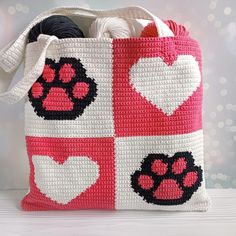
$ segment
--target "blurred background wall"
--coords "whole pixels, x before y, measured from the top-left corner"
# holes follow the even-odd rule
[[[192,36],[200,42],[202,48],[203,54],[204,104],[203,119],[205,138],[205,161],[206,179],[207,187],[212,188],[236,188],[236,0],[206,0],[202,1],[186,0],[122,0],[118,1],[98,0],[42,0],[38,1],[28,0],[0,0],[0,48],[16,37],[36,15],[49,8],[60,6],[73,6],[97,9],[105,9],[135,5],[139,5],[148,9],[163,19],[172,19],[186,26],[190,31]],[[23,102],[11,107],[0,103],[0,189],[27,188],[28,184],[28,161],[25,146],[23,124],[24,126]],[[20,79],[22,75],[22,69],[17,75],[16,81]]]

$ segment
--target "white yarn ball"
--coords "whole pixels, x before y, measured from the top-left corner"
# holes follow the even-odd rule
[[[89,37],[96,38],[129,38],[133,36],[133,32],[132,25],[128,25],[130,24],[125,20],[121,18],[115,17],[107,17],[105,18],[97,18],[91,25],[89,31]]]

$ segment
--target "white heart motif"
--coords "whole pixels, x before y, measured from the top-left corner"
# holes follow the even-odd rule
[[[201,74],[199,68],[198,63],[192,55],[179,55],[176,61],[172,65],[168,65],[164,62],[162,58],[158,57],[150,58],[143,58],[139,59],[137,63],[133,65],[130,71],[130,75],[131,79],[130,82],[132,86],[140,95],[146,99],[158,108],[162,110],[166,115],[171,116],[177,108],[181,106],[193,93],[199,87],[201,80]]]
[[[53,159],[48,156],[42,156],[36,155],[32,157],[35,171],[35,183],[42,193],[52,200],[56,201],[57,203],[66,204],[68,203],[94,184],[95,184],[99,176],[99,167],[96,162],[92,161],[89,157],[84,156],[74,157],[70,157],[62,164],[57,163]]]

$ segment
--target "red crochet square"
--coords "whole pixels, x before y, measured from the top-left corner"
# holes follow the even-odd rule
[[[202,84],[201,80],[195,90],[171,115],[168,115],[156,106],[141,93],[135,89],[131,83],[132,71],[132,67],[139,62],[140,59],[147,58],[157,58],[163,60],[163,64],[169,69],[177,60],[179,56],[191,56],[198,66],[199,73],[201,73],[201,54],[197,42],[187,37],[177,37],[169,38],[149,39],[142,38],[134,39],[115,39],[113,42],[113,100],[114,110],[115,132],[117,137],[134,136],[163,135],[169,135],[189,133],[201,129],[202,125],[201,109],[202,93]],[[147,82],[150,78],[149,75],[152,69],[151,63],[146,63],[146,69],[144,65],[139,72],[147,75]],[[145,83],[144,78],[139,85],[142,90],[142,84]],[[163,99],[168,104],[168,97]],[[149,92],[151,88],[147,87],[146,91]],[[179,95],[173,92],[173,96]]]
[[[55,209],[59,210],[92,209],[114,209],[115,200],[115,189],[114,138],[56,138],[30,137],[26,137],[28,153],[30,164],[30,190],[26,197],[22,200],[22,208],[29,211],[36,210],[48,210]],[[76,180],[80,183],[74,182]]]

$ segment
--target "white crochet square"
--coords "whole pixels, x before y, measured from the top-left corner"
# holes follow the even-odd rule
[[[115,208],[118,209],[163,210],[176,211],[203,211],[208,208],[209,200],[205,188],[204,175],[201,185],[196,192],[192,195],[191,199],[180,205],[157,205],[150,203],[148,203],[134,191],[131,185],[131,176],[135,171],[140,169],[141,161],[151,153],[162,153],[171,156],[178,152],[183,152],[187,151],[192,153],[194,160],[194,164],[201,167],[203,169],[203,134],[202,129],[198,131],[190,134],[166,136],[145,136],[123,137],[115,139],[116,167],[116,204]]]
[[[34,109],[29,101],[26,102],[25,109],[25,131],[27,136],[52,137],[75,137],[79,138],[96,137],[112,137],[114,133],[113,115],[112,108],[112,39],[101,39],[100,41],[91,39],[81,39],[81,41],[70,39],[64,39],[59,41],[59,43],[55,43],[51,45],[47,52],[47,58],[54,59],[57,63],[61,57],[72,57],[80,60],[86,70],[86,75],[94,80],[97,85],[97,95],[94,102],[93,102],[87,107],[85,109],[82,115],[73,120],[46,120],[38,116],[34,111]],[[27,46],[25,72],[29,71],[34,62],[34,51],[37,50],[37,43],[32,43]],[[61,50],[57,50],[59,46]]]

